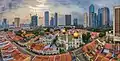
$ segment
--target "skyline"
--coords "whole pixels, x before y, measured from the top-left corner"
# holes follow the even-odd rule
[[[119,0],[114,0],[113,2],[112,0],[107,0],[107,1],[104,1],[104,0],[98,1],[98,0],[91,0],[90,2],[89,0],[75,0],[74,2],[73,0],[50,0],[48,1],[46,0],[46,1],[45,0],[36,0],[36,1],[33,1],[33,0],[25,0],[24,1],[22,0],[21,1],[19,0],[19,2],[22,2],[18,4],[18,3],[16,3],[17,4],[18,8],[12,8],[12,9],[5,10],[5,12],[3,13],[3,19],[5,17],[8,18],[9,22],[13,22],[11,20],[13,20],[14,19],[14,17],[20,17],[22,21],[20,21],[26,23],[31,21],[29,20],[30,18],[29,18],[29,14],[31,13],[32,14],[34,15],[34,14],[37,14],[34,11],[36,11],[37,13],[39,13],[38,16],[43,16],[44,13],[44,11],[50,11],[51,16],[53,16],[54,13],[57,12],[59,14],[59,19],[58,20],[59,20],[59,23],[62,24],[63,21],[64,21],[64,16],[65,14],[71,14],[72,15],[72,17],[74,17],[74,18],[72,18],[72,21],[74,18],[78,18],[79,21],[79,24],[83,24],[84,21],[84,13],[89,11],[89,6],[90,6],[90,4],[94,4],[95,5],[95,12],[97,13],[98,10],[98,8],[107,7],[110,9],[110,14],[111,14],[110,19],[112,20],[112,10],[113,10],[113,6],[115,6],[118,5],[120,2]],[[43,21],[40,21],[39,23],[43,23]],[[33,9],[36,9],[36,10],[32,11]],[[24,11],[24,13],[22,13],[21,11]],[[14,0],[14,1],[18,1],[18,0]],[[40,11],[40,12],[37,12],[37,11]],[[0,0],[1,2],[2,0]],[[85,3],[87,3],[86,5]],[[56,9],[56,7],[58,8]],[[43,11],[42,13],[41,11]],[[64,22],[63,24],[65,24]],[[44,20],[44,19],[41,19]],[[0,6],[1,7],[1,5]],[[14,5],[13,6],[14,7]],[[15,13],[13,14],[13,13]],[[10,0],[9,1],[10,1]],[[39,9],[38,9],[39,8]],[[28,20],[27,20],[28,19]],[[27,21],[26,21],[27,20]],[[29,20],[29,21],[28,21]],[[73,23],[73,22],[72,22]]]

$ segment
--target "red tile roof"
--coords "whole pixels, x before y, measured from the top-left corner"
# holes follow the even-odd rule
[[[53,55],[49,56],[49,61],[54,61],[55,56],[54,55],[52,56]]]
[[[109,58],[104,57],[104,59],[103,57],[101,61],[109,61]]]
[[[106,49],[112,49],[112,44],[110,44],[106,43],[105,46]]]
[[[110,58],[112,57],[112,53],[108,53],[105,57]]]
[[[102,59],[102,58],[106,57],[104,55],[100,54],[98,54],[95,60],[96,61],[101,61]]]
[[[72,58],[70,54],[69,53],[65,53],[65,54],[56,55],[46,56],[37,56],[32,60],[35,61],[55,61],[53,60],[58,61],[72,61]]]
[[[120,60],[120,54],[118,54],[117,58],[119,58]]]
[[[116,61],[118,60],[112,59],[110,60],[112,61]]]

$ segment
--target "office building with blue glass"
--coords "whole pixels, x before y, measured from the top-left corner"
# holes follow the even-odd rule
[[[95,17],[97,17],[95,12],[94,11],[95,9],[93,4],[91,4],[89,8],[89,27],[93,28],[97,27],[96,20],[97,22],[97,18]]]
[[[55,13],[54,18],[54,26],[58,26],[58,13]]]
[[[98,22],[97,21],[98,27],[102,27],[103,23],[102,25],[102,18],[103,12],[103,8],[99,8],[98,10],[98,14],[97,18]]]
[[[55,18],[51,17],[50,24],[50,26],[54,26],[54,19]]]
[[[66,26],[70,26],[71,24],[71,15],[65,15],[65,24]]]
[[[73,21],[73,25],[76,26],[78,25],[78,19],[76,17]]]
[[[34,27],[38,26],[38,17],[39,16],[35,15],[31,17],[31,26]]]
[[[2,24],[3,29],[4,28],[8,28],[8,23],[6,18],[4,18]]]
[[[45,16],[44,20],[45,26],[49,26],[49,11],[46,11],[44,14],[44,18]]]

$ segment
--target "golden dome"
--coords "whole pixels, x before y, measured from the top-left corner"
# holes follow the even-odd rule
[[[73,35],[76,39],[79,35],[76,31]]]
[[[21,30],[21,32],[24,32],[24,30]]]
[[[64,29],[61,31],[64,33],[67,31]]]

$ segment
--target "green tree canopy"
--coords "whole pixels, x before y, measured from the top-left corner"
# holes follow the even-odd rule
[[[105,32],[100,32],[99,37],[103,37],[107,34]]]

